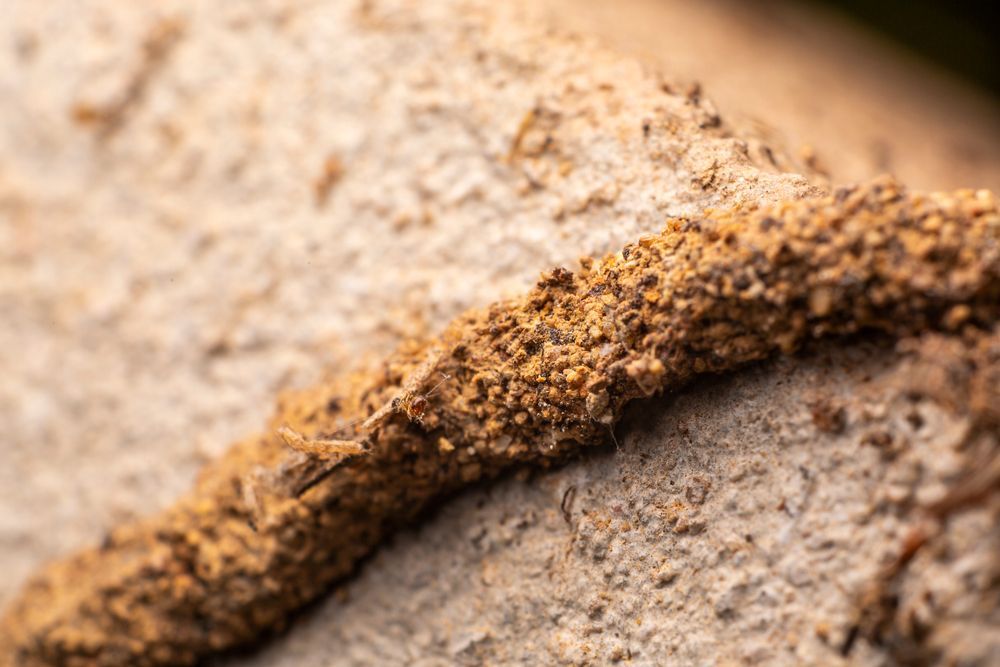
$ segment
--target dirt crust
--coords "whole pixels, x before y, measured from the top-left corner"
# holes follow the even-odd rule
[[[825,340],[723,376],[704,376],[677,393],[634,402],[615,429],[615,442],[588,450],[568,465],[536,474],[524,469],[495,482],[473,486],[379,547],[376,556],[283,634],[251,653],[208,663],[214,667],[318,667],[366,665],[603,665],[616,662],[641,667],[675,664],[884,667],[893,664],[993,665],[1000,649],[1000,560],[1000,493],[987,494],[939,518],[936,508],[996,480],[998,433],[982,425],[987,402],[1000,403],[986,387],[999,387],[1000,336],[928,333],[895,344],[877,335]],[[891,572],[903,555],[910,559],[902,570]]]
[[[821,336],[876,329],[898,337],[936,328],[968,334],[996,323],[1000,301],[1000,217],[992,194],[968,191],[928,196],[907,193],[888,180],[821,198],[763,208],[707,212],[703,218],[673,219],[663,233],[642,238],[602,261],[582,260],[578,272],[560,268],[543,275],[536,288],[523,297],[462,315],[435,341],[407,344],[380,367],[283,398],[268,433],[238,445],[203,473],[195,491],[162,515],[112,531],[102,545],[56,563],[37,575],[7,612],[0,626],[0,659],[12,664],[182,664],[251,641],[350,572],[392,527],[408,520],[435,497],[515,465],[557,462],[586,445],[604,442],[628,400],[678,388],[698,374],[725,371]],[[365,453],[317,456],[286,446],[289,431],[304,441],[359,442]],[[985,393],[969,405],[995,405]],[[972,393],[990,392],[988,381]]]
[[[540,270],[615,251],[643,233],[658,232],[666,219],[747,201],[773,202],[821,193],[820,186],[797,174],[780,173],[781,150],[729,125],[707,98],[668,84],[672,76],[554,26],[525,10],[537,3],[472,0],[328,0],[313,2],[136,4],[113,1],[17,1],[0,27],[0,219],[0,417],[6,440],[0,456],[0,608],[41,563],[99,540],[114,525],[163,510],[190,488],[203,464],[264,427],[280,390],[313,386],[332,372],[380,361],[407,338],[430,336],[467,309],[529,290]]]

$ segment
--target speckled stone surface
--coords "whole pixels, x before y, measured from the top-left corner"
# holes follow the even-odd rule
[[[14,1],[0,28],[0,420],[0,603],[42,561],[98,540],[113,523],[163,507],[189,487],[202,463],[266,421],[278,389],[305,384],[392,348],[402,335],[435,330],[460,309],[525,289],[545,267],[608,250],[660,226],[665,217],[713,205],[794,197],[815,189],[801,178],[772,173],[797,161],[743,125],[734,139],[728,114],[682,83],[690,72],[668,71],[667,76],[563,31],[523,3],[269,2],[252,4],[69,2]],[[936,479],[962,420],[931,404],[910,465],[868,463],[865,424],[892,416],[891,430],[908,436],[910,411],[878,393],[871,416],[852,398],[869,386],[864,368],[890,372],[896,356],[883,351],[831,352],[835,373],[813,358],[698,387],[690,397],[644,403],[618,438],[623,448],[528,481],[513,479],[459,498],[417,531],[398,538],[364,567],[359,577],[254,659],[255,664],[513,663],[534,656],[600,663],[618,657],[641,664],[672,654],[680,665],[729,651],[732,661],[830,663],[845,635],[850,595],[898,545],[907,517],[891,508],[906,503],[915,480]],[[955,575],[988,571],[983,549],[997,549],[988,513],[957,520],[952,550],[917,571],[941,582],[941,596],[963,600]],[[843,434],[814,433],[802,403],[825,384],[849,406]],[[147,79],[109,133],[88,116],[113,108]],[[737,498],[708,487],[703,507],[688,507],[704,481],[727,480],[731,465]],[[147,55],[165,26],[178,32],[159,61]],[[685,531],[667,509],[675,500],[694,512]],[[858,644],[851,659],[877,664],[887,657]],[[757,414],[775,414],[779,439],[752,420]],[[577,487],[567,523],[559,508],[569,486]],[[863,522],[856,504],[889,503]],[[753,641],[732,649],[736,631]]]

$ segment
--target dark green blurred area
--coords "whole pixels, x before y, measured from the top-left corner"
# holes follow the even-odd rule
[[[1000,2],[909,0],[808,0],[837,10],[924,57],[946,68],[996,95],[1000,95],[1000,48],[998,44],[997,16],[1000,12]]]

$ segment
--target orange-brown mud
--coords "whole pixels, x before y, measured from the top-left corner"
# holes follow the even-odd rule
[[[187,665],[204,656],[253,641],[350,572],[394,526],[406,522],[436,497],[519,464],[545,465],[606,439],[629,400],[681,387],[697,374],[726,371],[779,351],[790,352],[812,338],[874,330],[899,338],[937,328],[992,352],[991,377],[996,378],[998,337],[985,334],[1000,316],[1000,218],[995,197],[980,191],[928,196],[907,193],[890,181],[882,181],[820,199],[789,203],[766,209],[707,212],[703,219],[671,220],[663,233],[638,240],[616,256],[546,273],[528,295],[460,316],[434,341],[408,344],[378,368],[282,398],[268,433],[240,444],[204,471],[195,490],[161,515],[115,529],[102,544],[47,567],[31,581],[0,622],[0,662],[7,664]],[[970,379],[969,409],[995,410],[995,385]],[[332,443],[329,456],[313,456],[325,443]]]

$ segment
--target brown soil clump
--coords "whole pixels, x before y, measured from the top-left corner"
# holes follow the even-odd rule
[[[940,327],[968,335],[997,321],[1000,308],[1000,217],[994,196],[980,191],[930,196],[904,193],[892,182],[880,182],[822,198],[755,210],[710,212],[702,219],[674,219],[662,234],[646,237],[601,261],[582,260],[580,272],[553,269],[524,297],[465,314],[433,342],[408,344],[378,369],[284,398],[269,433],[235,447],[224,459],[205,470],[195,491],[162,515],[114,530],[102,545],[50,566],[31,582],[0,624],[0,659],[15,664],[188,664],[208,654],[252,641],[355,568],[391,528],[411,518],[433,498],[516,465],[559,461],[583,446],[604,442],[627,401],[681,386],[697,374],[729,370],[779,351],[790,352],[809,339],[873,329],[898,337]],[[360,454],[331,452],[322,458],[306,454],[326,443],[359,443]],[[971,404],[989,406],[990,383],[978,381]],[[285,441],[289,432],[302,446],[290,451]]]

